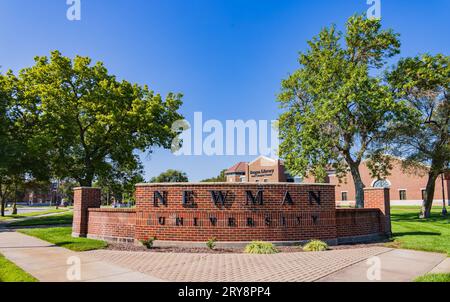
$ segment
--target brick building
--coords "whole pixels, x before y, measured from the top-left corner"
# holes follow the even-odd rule
[[[274,183],[295,182],[296,179],[287,172],[283,161],[262,156],[249,163],[245,162],[240,162],[235,165],[226,171],[225,174],[228,182],[234,183],[239,182],[246,182],[255,183],[259,182]],[[298,178],[296,182],[300,182],[300,178]]]
[[[407,171],[402,168],[401,160],[395,158],[392,163],[394,167],[386,179],[376,179],[372,177],[365,161],[361,164],[360,171],[363,182],[367,188],[390,188],[391,200],[392,205],[420,205],[424,197],[427,180],[427,168],[425,167]],[[279,160],[262,156],[249,163],[245,162],[238,163],[226,171],[227,182],[262,182],[277,183],[279,182],[312,183],[316,181],[312,178],[303,178],[291,176],[285,167],[284,162]],[[349,173],[340,183],[334,171],[329,170],[326,182],[332,184],[336,185],[336,201],[341,204],[354,204],[355,198],[355,193],[353,181]],[[435,197],[435,205],[442,204],[443,198],[442,181],[440,177],[436,182]],[[448,174],[444,181],[444,189],[445,199],[448,200],[450,195],[450,178]]]
[[[391,205],[421,205],[426,193],[426,188],[428,177],[428,171],[427,167],[405,170],[402,167],[402,162],[398,159],[394,159],[392,163],[393,167],[389,176],[384,179],[377,179],[372,177],[370,171],[367,166],[366,162],[363,162],[360,167],[361,178],[366,187],[382,188],[383,187],[390,188]],[[345,204],[353,204],[355,200],[355,191],[352,177],[350,173],[340,183],[333,170],[328,172],[329,183],[336,185],[336,201]],[[444,199],[442,187],[442,180],[440,176],[437,181],[434,195],[435,205],[441,205]],[[446,201],[450,193],[450,180],[446,176],[444,179],[444,192]]]
[[[52,204],[61,203],[62,198],[62,194],[58,190],[59,183],[53,181],[47,188],[33,189],[26,189],[22,202],[26,203],[30,205],[39,205]]]

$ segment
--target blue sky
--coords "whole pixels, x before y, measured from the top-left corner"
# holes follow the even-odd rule
[[[57,49],[67,56],[82,55],[103,61],[111,73],[130,81],[148,85],[155,91],[165,94],[171,91],[184,93],[184,104],[181,111],[188,120],[192,120],[194,111],[203,112],[203,119],[234,120],[275,120],[280,111],[275,100],[283,78],[296,69],[298,52],[306,50],[306,41],[319,32],[322,27],[335,23],[341,28],[348,17],[355,13],[365,12],[369,7],[364,0],[148,0],[82,0],[82,21],[69,22],[66,17],[66,0],[0,0],[0,63],[2,70],[11,69],[15,71],[33,64],[33,57],[37,55],[48,55],[51,50]],[[449,54],[450,38],[450,0],[381,0],[383,25],[401,33],[402,57],[415,55],[424,52]],[[217,175],[220,170],[240,161],[252,160],[250,156],[203,156],[177,157],[164,150],[155,150],[152,155],[142,155],[147,179],[169,168],[184,170],[193,181]]]

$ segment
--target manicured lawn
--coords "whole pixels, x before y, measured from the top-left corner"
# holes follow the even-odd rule
[[[67,212],[69,213],[65,213],[58,215],[42,217],[35,217],[37,218],[21,221],[13,222],[8,225],[13,226],[29,226],[50,225],[67,225],[72,224],[73,218],[73,213],[71,212]]]
[[[40,216],[50,214],[67,212],[69,210],[64,208],[65,209],[51,209],[43,211],[36,212],[32,212],[15,215],[8,215],[4,217],[1,217],[0,215],[0,221],[5,221],[9,220],[18,219],[36,216]]]
[[[2,255],[0,253],[0,282],[36,282],[39,281],[24,271],[13,263],[8,260]]]
[[[84,238],[74,238],[71,236],[72,232],[72,227],[61,227],[59,228],[28,229],[19,230],[21,233],[32,236],[36,237],[43,240],[68,249],[75,251],[86,251],[107,248],[107,243],[103,241]]]
[[[450,274],[430,274],[418,278],[414,281],[417,282],[447,282],[445,283],[450,282]]]
[[[447,253],[450,257],[450,216],[444,217],[441,214],[442,208],[438,207],[433,208],[432,217],[426,220],[419,219],[420,207],[392,207],[391,212],[394,241],[388,245],[400,248],[442,253]]]

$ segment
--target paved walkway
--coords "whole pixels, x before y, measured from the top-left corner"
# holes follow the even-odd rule
[[[181,254],[163,253],[131,252],[99,250],[86,253],[130,269],[154,276],[161,279],[179,282],[220,282],[299,282],[314,281],[322,277],[368,258],[385,252],[390,249],[380,247],[361,249],[333,251],[323,253],[294,253],[270,255],[224,254]]]
[[[431,272],[435,274],[436,267],[441,266],[448,258],[446,260],[446,255],[441,254],[416,251],[395,249],[379,255],[381,270],[378,281],[375,277],[372,281],[379,282],[410,282],[419,277]],[[318,281],[325,282],[344,282],[350,280],[357,281],[367,281],[368,266],[376,264],[373,262],[369,264],[366,260],[357,264],[339,271],[324,278]],[[450,274],[450,269],[446,271]]]
[[[412,251],[398,250],[381,247],[372,247],[356,249],[327,251],[329,252],[293,253],[269,255],[225,254],[187,254],[136,252],[101,250],[77,253],[50,244],[35,238],[13,232],[0,232],[0,253],[42,281],[68,281],[66,276],[69,266],[66,261],[74,255],[81,260],[81,281],[158,281],[195,282],[207,281],[236,282],[256,282],[367,281],[367,272],[370,266],[366,260],[377,255],[381,261],[381,281],[411,281],[418,277],[438,268],[445,271],[449,264],[445,255]]]
[[[431,272],[433,274],[439,274],[450,273],[450,258],[448,258],[446,259],[434,268]]]
[[[15,232],[0,232],[0,253],[39,280],[43,282],[65,282],[69,281],[67,275],[74,262],[68,265],[68,260],[72,260],[71,257],[78,257],[81,261],[81,280],[77,281],[98,282],[156,282],[161,280],[144,274],[103,261],[95,257],[81,253],[76,253],[41,240]]]

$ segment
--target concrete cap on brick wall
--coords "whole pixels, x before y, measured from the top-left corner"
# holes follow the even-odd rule
[[[216,182],[212,183],[212,182],[207,183],[193,182],[191,183],[142,183],[136,184],[136,187],[145,187],[168,186],[219,186],[217,185],[224,186],[222,185],[229,186],[246,186],[250,185],[265,186],[275,186],[273,185],[280,186],[321,186],[334,187],[337,185],[331,184],[307,183],[300,183],[302,184],[294,183],[285,183],[263,182],[259,183],[253,182]]]
[[[89,187],[74,187],[73,190],[101,190],[101,188]]]

